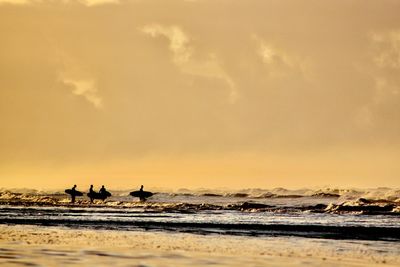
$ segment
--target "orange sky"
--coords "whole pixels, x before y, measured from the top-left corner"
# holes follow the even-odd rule
[[[0,187],[62,188],[74,183],[85,185],[92,183],[107,184],[110,188],[136,187],[141,184],[160,187],[247,187],[300,187],[323,186],[357,187],[400,186],[400,15],[400,1],[387,0],[375,1],[297,1],[165,0],[0,0]]]

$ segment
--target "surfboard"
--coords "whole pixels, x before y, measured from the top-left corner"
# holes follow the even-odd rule
[[[152,192],[146,191],[132,191],[134,192],[130,192],[130,195],[134,197],[145,198],[151,197],[153,194]]]
[[[97,199],[101,199],[103,200],[107,198],[108,197],[112,196],[110,192],[106,191],[105,190],[104,194],[101,194],[97,192],[87,193],[87,196],[90,198]]]
[[[72,195],[79,196],[83,196],[83,193],[82,192],[70,189],[66,189],[65,192],[66,193]]]

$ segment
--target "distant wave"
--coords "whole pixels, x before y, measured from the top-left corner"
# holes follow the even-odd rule
[[[157,192],[164,195],[174,197],[195,197],[199,196],[216,197],[222,197],[245,198],[252,199],[275,198],[299,198],[303,197],[326,198],[339,198],[342,200],[355,200],[359,198],[373,199],[377,200],[382,199],[393,201],[400,201],[400,189],[390,188],[355,189],[343,188],[324,188],[310,189],[306,188],[302,189],[294,189],[276,188],[270,189],[251,188],[247,189],[243,189],[234,191],[227,189],[189,189],[167,190],[168,189],[151,190],[149,191]],[[121,196],[126,195],[132,190],[114,190],[112,194]]]
[[[259,189],[245,189],[234,192],[219,190],[177,190],[177,192],[158,192],[147,202],[140,202],[129,195],[129,191],[110,190],[114,195],[105,202],[97,201],[94,206],[98,208],[105,207],[128,208],[134,209],[136,208],[161,212],[193,213],[204,210],[230,210],[246,212],[273,212],[277,213],[298,212],[327,213],[344,214],[344,213],[378,215],[400,215],[400,190],[388,188],[364,189],[332,189],[328,188],[315,190],[307,189],[292,190],[281,188],[276,188],[271,190]],[[16,190],[0,189],[0,205],[21,206],[37,206],[92,207],[89,199],[85,196],[78,198],[75,204],[70,204],[69,196],[61,191],[40,191],[29,189]]]
[[[304,197],[327,198],[338,198],[344,201],[355,200],[361,198],[377,200],[381,200],[400,201],[400,189],[388,188],[358,189],[335,188],[301,189],[292,190],[292,189],[279,188],[269,189],[252,188],[248,189],[245,189],[233,191],[228,189],[224,190],[220,189],[196,189],[198,190],[181,189],[173,191],[160,189],[158,190],[150,190],[159,194],[172,197],[195,197],[199,196],[216,197],[249,198],[259,199],[266,198],[299,198]],[[65,196],[64,190],[43,191],[32,189],[8,189],[2,188],[0,191],[0,199],[18,199],[16,198],[26,199],[38,197],[50,197]],[[127,196],[133,189],[128,190],[110,190],[114,196]]]

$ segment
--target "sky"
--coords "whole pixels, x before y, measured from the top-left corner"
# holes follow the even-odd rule
[[[62,188],[77,184],[82,187],[92,184],[105,184],[111,188],[132,188],[140,185],[171,188],[264,188],[283,187],[292,188],[328,186],[333,187],[400,187],[400,1],[390,0],[307,1],[301,0],[45,0],[0,0],[0,187]]]

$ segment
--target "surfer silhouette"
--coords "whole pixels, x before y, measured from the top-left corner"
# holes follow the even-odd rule
[[[83,196],[83,193],[79,191],[76,190],[77,185],[75,185],[70,189],[66,189],[65,192],[66,193],[70,195],[71,197],[71,203],[75,203],[75,201],[76,197]]]
[[[89,191],[88,195],[90,198],[90,202],[93,203],[93,199],[95,198],[93,198],[95,191],[93,189],[93,185],[91,185]]]
[[[140,192],[140,197],[139,197],[142,202],[146,201],[146,198],[143,194],[143,187],[145,186],[141,185],[139,192]]]
[[[99,194],[104,195],[105,195],[107,191],[106,190],[103,184],[100,190],[99,189]]]
[[[110,192],[109,192],[105,189],[104,184],[99,191],[99,192],[94,191],[93,186],[94,185],[91,185],[88,194],[87,192],[87,196],[90,198],[90,202],[93,203],[94,199],[101,199],[103,201],[109,197],[111,197],[112,196]]]
[[[142,185],[141,184],[140,190],[136,191],[130,192],[130,195],[134,197],[138,197],[140,200],[141,201],[147,201],[145,200],[153,195],[153,193],[152,192],[148,192],[143,190],[144,186]]]
[[[76,193],[76,189],[77,185],[74,185],[71,189],[71,203],[75,203]]]

